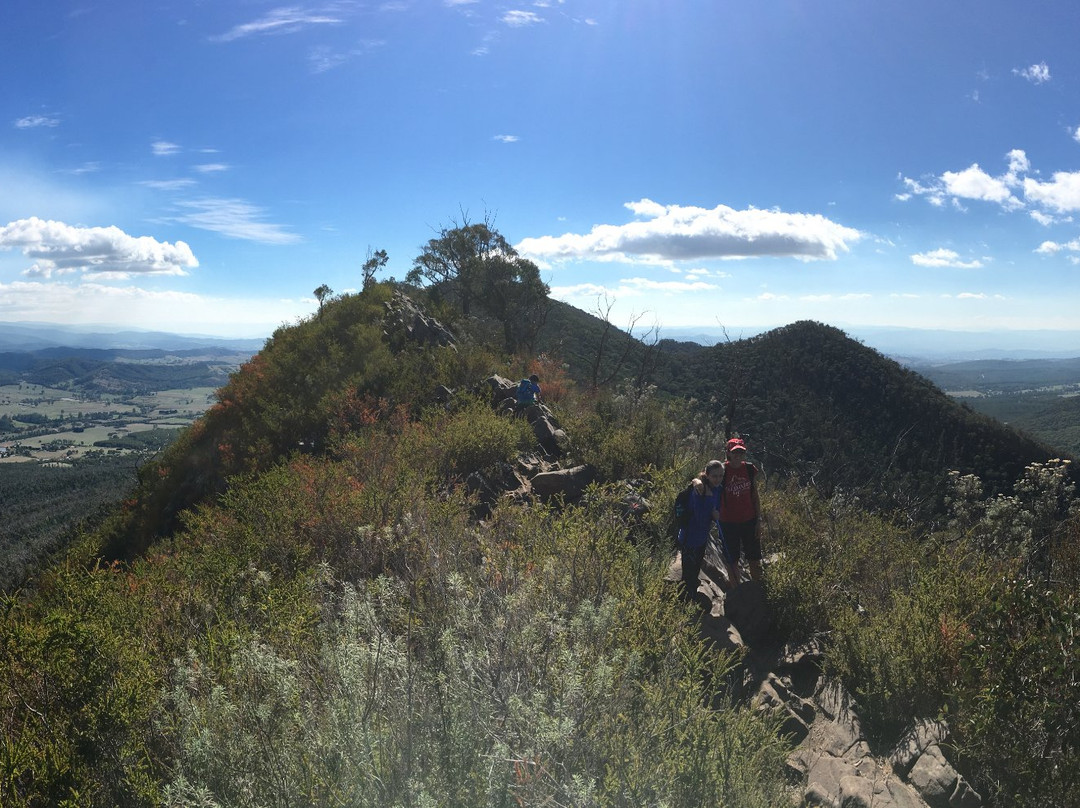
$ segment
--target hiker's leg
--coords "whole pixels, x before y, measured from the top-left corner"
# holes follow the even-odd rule
[[[699,584],[699,576],[702,564],[705,547],[685,547],[681,549],[682,565],[682,582],[684,590],[683,596],[690,600],[694,600]]]
[[[748,529],[743,541],[743,547],[750,572],[751,579],[760,582],[762,578],[762,554],[757,520],[748,523]]]
[[[727,579],[727,589],[733,589],[740,583],[739,560],[741,549],[741,542],[737,523],[730,523],[722,522],[720,526],[720,546],[725,566],[725,571]]]

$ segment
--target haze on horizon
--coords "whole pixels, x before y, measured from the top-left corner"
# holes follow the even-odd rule
[[[340,293],[357,288],[368,249],[388,250],[387,275],[403,278],[421,247],[443,224],[488,216],[517,249],[540,265],[554,296],[588,311],[612,300],[612,319],[678,329],[691,327],[766,328],[810,318],[845,329],[888,327],[1002,333],[1079,330],[1080,56],[1073,42],[1080,10],[1070,3],[916,2],[894,7],[843,0],[824,7],[774,0],[751,4],[537,0],[510,6],[480,0],[278,3],[43,4],[11,0],[0,35],[0,65],[10,80],[0,103],[0,322],[104,323],[161,331],[259,337],[316,310],[312,289],[324,282]]]

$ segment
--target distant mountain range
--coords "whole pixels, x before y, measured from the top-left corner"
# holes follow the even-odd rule
[[[1040,359],[1080,357],[1080,330],[1023,330],[963,331],[893,327],[849,326],[834,324],[849,336],[886,355],[906,363],[922,360],[937,361],[963,361],[983,359]],[[773,327],[733,327],[726,329],[715,327],[662,328],[662,336],[667,339],[691,341],[706,345],[755,336]]]
[[[1043,359],[1080,357],[1080,331],[1025,330],[963,331],[893,327],[849,326],[834,324],[849,336],[907,365],[925,361],[963,361],[985,359]],[[246,339],[113,328],[107,325],[88,326],[69,326],[45,323],[0,323],[0,351],[31,351],[56,347],[179,351],[215,347],[255,353],[263,347],[266,339]],[[718,326],[661,327],[661,336],[665,339],[708,345],[755,336],[770,330],[776,326],[750,326],[725,328]]]
[[[76,348],[171,351],[218,348],[254,353],[260,350],[266,341],[262,339],[239,339],[205,335],[184,335],[162,332],[134,330],[110,330],[109,326],[84,327],[42,323],[0,323],[0,351],[14,352],[29,351],[60,347]]]

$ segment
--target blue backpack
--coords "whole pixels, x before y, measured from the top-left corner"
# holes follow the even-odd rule
[[[529,404],[535,402],[535,395],[532,381],[528,378],[524,378],[519,383],[516,393],[516,400],[518,404]]]

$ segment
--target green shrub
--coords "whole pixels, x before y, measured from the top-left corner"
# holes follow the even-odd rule
[[[784,750],[771,725],[751,714],[720,706],[727,661],[708,652],[687,624],[683,608],[662,585],[661,563],[626,541],[626,526],[610,519],[612,501],[602,493],[577,515],[546,510],[502,509],[484,531],[450,518],[436,503],[418,499],[407,521],[412,542],[401,575],[342,585],[326,601],[314,651],[299,655],[257,639],[236,648],[225,667],[208,666],[196,655],[178,660],[163,695],[159,731],[175,739],[175,766],[166,791],[170,799],[208,805],[506,805],[551,803],[604,806],[632,804],[778,806],[786,804],[780,780]]]

